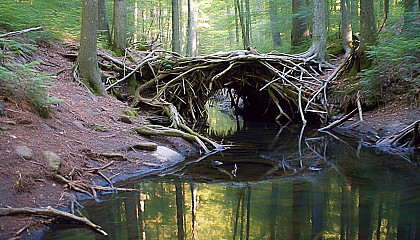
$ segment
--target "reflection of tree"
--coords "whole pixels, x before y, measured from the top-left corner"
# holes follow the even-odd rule
[[[243,188],[241,192],[239,197],[236,211],[235,222],[233,239],[235,240],[238,233],[238,228],[239,220],[241,225],[239,235],[240,239],[244,239],[244,233],[245,233],[245,239],[249,239],[250,235],[250,210],[251,204],[250,206],[251,198],[251,188],[248,184],[247,188]],[[246,227],[245,232],[244,230],[244,221],[246,221]],[[246,220],[244,218],[246,213]]]
[[[322,235],[324,228],[323,224],[324,222],[324,215],[325,195],[324,184],[320,182],[313,182],[312,199],[312,235],[311,239],[322,239]]]
[[[130,239],[139,239],[138,233],[137,218],[137,210],[138,206],[136,203],[137,198],[135,197],[128,197],[130,198],[126,198],[126,211],[125,216],[126,214],[127,228],[127,238]]]
[[[277,229],[276,227],[278,215],[278,205],[279,201],[278,197],[279,185],[278,183],[272,183],[271,196],[272,215],[270,213],[271,219],[269,219],[270,223],[270,228],[271,232],[270,235],[270,239],[278,239],[276,236]]]
[[[196,218],[197,212],[198,202],[199,200],[197,192],[198,192],[198,184],[193,182],[189,184],[191,185],[190,186],[192,199],[192,230],[193,236],[192,238],[193,240],[198,239],[198,226]]]
[[[185,239],[184,226],[184,204],[183,187],[183,183],[177,182],[176,184],[175,182],[176,194],[176,199],[177,217],[178,237],[179,240],[183,240]]]
[[[293,191],[292,220],[292,239],[308,239],[310,231],[309,226],[310,213],[309,212],[309,187],[307,182],[299,180],[293,180]]]
[[[399,213],[397,233],[397,239],[419,239],[420,233],[420,222],[419,193],[420,187],[416,186],[401,192],[399,203]]]
[[[367,189],[363,188],[362,187],[359,191],[359,239],[372,239],[372,217],[373,211],[374,201],[368,194],[368,193]]]

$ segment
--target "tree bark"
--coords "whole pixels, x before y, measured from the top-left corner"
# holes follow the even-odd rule
[[[180,40],[179,42],[180,36],[179,16],[179,9],[178,0],[172,0],[172,51],[179,53],[181,53]]]
[[[360,0],[360,21],[361,45],[362,51],[366,51],[367,46],[377,45],[377,31],[375,17],[374,8],[374,4],[373,0]]]
[[[239,10],[238,1],[236,0],[234,0],[235,19],[235,39],[236,43],[239,43],[239,24],[238,17],[239,19],[238,8]]]
[[[191,57],[193,57],[197,56],[198,53],[197,48],[196,29],[195,26],[195,19],[194,15],[195,15],[193,4],[193,0],[188,0],[188,32],[187,51],[187,55]]]
[[[245,17],[246,34],[246,38],[247,38],[249,43],[248,44],[246,47],[250,46],[252,45],[251,22],[250,5],[249,0],[245,0],[246,18]]]
[[[105,38],[107,42],[111,42],[110,30],[109,26],[108,15],[107,9],[106,0],[98,0],[98,30]]]
[[[346,55],[350,52],[351,48],[350,43],[351,45],[352,39],[352,31],[351,24],[349,20],[349,7],[348,9],[349,4],[349,0],[341,0],[341,13],[342,29],[341,33],[342,43],[343,50],[345,51],[345,55]]]
[[[328,58],[326,46],[326,32],[325,13],[325,9],[324,0],[314,0],[313,3],[313,28],[312,43],[312,47],[314,48],[316,55],[315,59],[316,58],[319,62],[323,62],[327,61]]]
[[[375,17],[374,8],[374,4],[373,0],[360,0],[360,29],[361,39],[359,52],[360,62],[360,69],[364,69],[368,68],[371,64],[370,60],[367,58],[366,51],[368,46],[372,46],[377,44],[377,31]]]
[[[359,32],[360,30],[360,23],[359,8],[359,0],[349,0],[350,8],[350,22],[352,26],[353,31],[355,32]]]
[[[270,24],[272,37],[273,45],[274,48],[278,48],[278,47],[282,46],[282,42],[279,30],[279,26],[278,5],[278,0],[269,0],[269,6]]]
[[[250,42],[249,37],[247,34],[246,26],[246,22],[243,9],[243,5],[241,0],[235,0],[236,2],[237,10],[239,18],[239,22],[241,29],[243,44],[244,49],[247,49],[248,46],[250,46]]]
[[[98,95],[106,96],[107,94],[101,80],[101,74],[98,66],[97,53],[97,32],[98,10],[98,0],[83,0],[82,13],[82,22],[81,31],[80,48],[78,56],[78,60],[80,77],[91,86]]]
[[[114,4],[113,37],[113,42],[114,50],[116,51],[117,55],[122,55],[124,52],[126,47],[127,35],[127,7],[126,0],[114,0]]]
[[[186,30],[184,19],[184,15],[182,10],[183,2],[182,0],[179,0],[179,5],[178,3],[179,9],[179,14],[180,32],[181,38],[179,39],[180,45],[180,52],[181,54],[184,53],[185,45],[185,38],[186,34],[185,33],[185,28]]]
[[[293,15],[292,20],[291,40],[291,44],[292,46],[296,46],[298,45],[309,37],[308,22],[306,14],[304,10],[306,6],[305,0],[292,0],[292,11]]]
[[[231,28],[229,28],[229,46],[231,50],[232,48],[232,47],[234,43],[234,30]],[[227,6],[226,9],[227,15],[229,19],[233,19],[232,18],[231,6]]]

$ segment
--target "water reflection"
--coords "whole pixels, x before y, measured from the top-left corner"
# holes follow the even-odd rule
[[[114,196],[109,196],[101,203],[89,202],[83,212],[96,223],[102,226],[110,235],[110,239],[373,239],[416,239],[419,233],[419,185],[410,186],[398,185],[390,189],[377,186],[357,187],[345,182],[338,172],[330,171],[317,173],[304,178],[290,179],[279,179],[254,183],[233,184],[229,183],[223,184],[188,182],[166,179],[146,181],[136,184],[141,193],[124,193]],[[102,239],[100,235],[82,230],[84,234],[79,234],[80,239]],[[73,239],[74,228],[70,236],[66,238],[64,233],[57,237],[50,236],[48,239]]]
[[[104,196],[100,202],[87,202],[82,212],[95,223],[101,225],[111,237],[105,238],[85,229],[71,229],[51,232],[45,239],[74,239],[74,233],[80,239],[418,239],[420,235],[420,179],[419,168],[414,161],[406,161],[399,157],[378,153],[372,148],[365,148],[355,141],[340,141],[329,135],[321,135],[309,127],[303,132],[296,126],[279,127],[275,125],[245,124],[235,135],[225,135],[225,141],[235,142],[235,146],[221,154],[214,155],[201,161],[193,161],[176,166],[169,175],[159,178],[139,180],[130,187],[137,188],[138,192],[122,193]]]

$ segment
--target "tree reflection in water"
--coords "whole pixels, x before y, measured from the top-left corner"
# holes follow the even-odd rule
[[[100,202],[86,202],[82,212],[94,222],[102,226],[110,235],[110,239],[347,239],[416,239],[420,234],[420,181],[419,167],[413,161],[405,161],[398,157],[375,152],[375,149],[364,147],[355,142],[338,141],[333,137],[308,130],[300,139],[300,129],[285,128],[278,134],[279,129],[262,131],[260,126],[254,129],[249,125],[242,131],[255,132],[250,137],[241,133],[227,140],[239,143],[239,147],[250,146],[245,152],[233,149],[200,161],[176,168],[170,176],[140,180],[132,185],[140,192],[121,193],[104,196]],[[74,234],[80,239],[101,239],[102,237],[84,229],[72,229],[68,231],[51,232],[45,239],[74,239]],[[218,170],[222,167],[228,174],[236,163],[237,169],[236,178]],[[302,141],[300,153],[296,141]],[[223,163],[215,166],[215,160]],[[310,170],[310,166],[316,166],[316,169]]]

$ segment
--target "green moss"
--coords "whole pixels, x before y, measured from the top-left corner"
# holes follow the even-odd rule
[[[327,50],[328,50],[328,53],[332,55],[337,56],[343,53],[343,48],[341,44],[341,42],[335,42],[333,43],[329,46]]]
[[[137,110],[139,109],[121,109],[121,113],[125,114],[127,116],[134,117],[138,117]]]
[[[135,75],[132,75],[129,79],[128,81],[129,85],[129,90],[130,88],[129,95],[131,95],[129,96],[134,95],[134,94],[136,90],[139,86],[135,77]]]
[[[93,130],[99,132],[106,132],[108,131],[106,127],[102,125],[94,125],[90,128]]]

